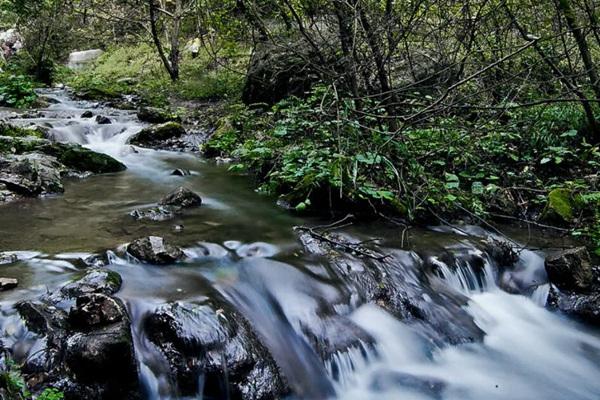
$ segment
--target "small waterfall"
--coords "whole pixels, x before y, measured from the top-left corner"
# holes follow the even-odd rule
[[[550,284],[544,284],[537,286],[534,290],[531,295],[531,299],[533,302],[541,307],[545,307],[547,303],[548,298],[550,291]]]
[[[435,267],[438,274],[449,286],[458,291],[467,295],[476,292],[484,292],[496,287],[495,273],[489,260],[483,257],[479,258],[483,263],[483,267],[474,265],[468,258],[457,258],[455,268],[450,267],[436,256],[429,257],[430,263]],[[481,253],[469,254],[480,257]]]
[[[377,355],[372,346],[361,341],[359,344],[351,346],[343,351],[339,351],[333,354],[330,358],[325,361],[325,368],[330,378],[333,381],[337,392],[356,383],[356,375],[362,372],[370,363],[376,359]]]

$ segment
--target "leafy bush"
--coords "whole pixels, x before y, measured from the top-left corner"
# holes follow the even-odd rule
[[[37,96],[34,90],[34,83],[30,78],[24,75],[17,75],[10,73],[0,73],[0,105],[18,108],[24,108],[33,104],[37,98]]]
[[[394,133],[377,114],[365,116],[353,101],[339,97],[329,87],[322,86],[316,88],[306,99],[288,98],[266,112],[242,106],[231,108],[229,115],[203,149],[212,155],[233,156],[239,161],[230,168],[236,172],[245,169],[257,173],[261,192],[282,195],[300,210],[328,206],[333,201],[365,205],[374,212],[391,210],[410,219],[429,218],[435,213],[441,215],[463,215],[467,212],[482,217],[499,214],[512,216],[542,210],[547,201],[545,192],[564,182],[563,173],[575,167],[592,173],[597,170],[600,154],[598,146],[588,144],[579,132],[583,120],[581,110],[569,104],[514,109],[505,120],[480,118],[472,122],[458,116],[433,118],[418,125],[406,126]],[[377,110],[378,105],[373,102],[360,104],[363,109]]]

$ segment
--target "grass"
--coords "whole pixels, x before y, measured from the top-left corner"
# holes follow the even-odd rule
[[[69,85],[93,98],[99,99],[116,97],[122,94],[135,94],[141,96],[146,104],[164,107],[169,105],[172,98],[195,101],[234,100],[238,98],[243,84],[245,68],[249,58],[249,52],[243,48],[233,47],[223,51],[227,57],[217,55],[218,63],[204,50],[195,59],[185,52],[181,60],[179,81],[174,83],[170,80],[153,47],[146,44],[110,49],[91,66],[81,71],[63,77]]]

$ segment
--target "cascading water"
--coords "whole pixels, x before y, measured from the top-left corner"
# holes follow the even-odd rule
[[[406,251],[394,242],[397,232],[390,232],[378,251],[391,256],[381,263],[349,257],[334,260],[302,254],[290,227],[306,222],[273,208],[270,201],[253,194],[245,182],[191,156],[136,148],[126,143],[143,126],[128,112],[96,107],[93,103],[70,100],[62,90],[43,93],[54,101],[41,117],[17,119],[18,123],[46,126],[54,140],[76,142],[124,161],[130,171],[71,183],[63,197],[33,201],[22,206],[5,205],[0,212],[5,229],[25,229],[19,241],[5,235],[3,246],[15,251],[37,250],[20,254],[23,261],[4,270],[21,278],[23,289],[1,298],[3,344],[23,354],[39,351],[40,339],[26,330],[11,311],[16,301],[59,287],[77,274],[74,260],[99,249],[113,248],[142,235],[159,234],[183,243],[189,259],[185,264],[165,267],[149,266],[109,253],[110,268],[123,276],[123,287],[117,295],[128,305],[143,395],[148,400],[179,398],[172,369],[160,348],[149,338],[147,316],[174,304],[191,305],[178,326],[192,351],[197,341],[213,346],[189,357],[204,357],[225,372],[219,384],[229,385],[228,368],[232,355],[224,344],[225,337],[246,329],[239,321],[224,321],[223,310],[212,306],[211,300],[233,309],[246,320],[288,381],[294,399],[370,399],[519,400],[594,400],[600,398],[600,336],[598,331],[544,309],[549,291],[542,254],[524,249],[513,266],[500,265],[478,245],[480,237],[489,235],[481,228],[413,234],[414,250]],[[200,210],[173,222],[186,227],[176,234],[169,224],[143,225],[126,216],[131,209],[153,203],[161,194],[183,183],[202,193],[204,204]],[[198,373],[192,383],[198,390],[192,398],[201,398],[204,390],[218,392],[209,375]],[[111,119],[111,124],[102,125],[79,115],[88,108]],[[175,167],[193,170],[190,176],[173,178],[170,174]],[[345,233],[349,235],[379,236],[370,232]],[[390,292],[396,290],[403,295],[390,299]],[[230,332],[222,327],[237,326]]]

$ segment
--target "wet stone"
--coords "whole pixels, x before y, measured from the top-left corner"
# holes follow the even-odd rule
[[[593,277],[590,256],[585,247],[578,247],[578,248],[566,250],[547,257],[545,263],[546,272],[550,281],[562,290],[583,291],[587,290],[591,284]]]
[[[94,114],[91,110],[88,110],[86,111],[81,114],[81,118],[91,118],[95,115]]]
[[[202,200],[199,195],[184,187],[179,187],[161,199],[159,204],[165,206],[173,206],[183,208],[187,208],[200,206],[202,204]]]
[[[14,263],[18,261],[18,257],[14,254],[2,253],[0,253],[0,265],[9,264]]]
[[[103,294],[96,293],[92,294],[80,296],[76,299],[76,305],[71,310],[69,314],[69,321],[72,326],[82,329],[88,329],[94,327],[107,325],[121,321],[124,317],[125,311],[122,305],[115,299]]]
[[[183,169],[175,169],[171,174],[171,175],[176,176],[187,176],[191,175],[191,172],[189,170]]]
[[[107,117],[98,115],[97,117],[96,115],[96,122],[101,125],[110,124],[112,124],[112,121]]]
[[[0,291],[4,291],[12,289],[17,287],[18,285],[18,280],[13,278],[0,278]]]
[[[127,252],[137,259],[143,262],[158,265],[162,265],[174,263],[185,258],[185,255],[181,249],[170,244],[160,237],[151,236],[144,238],[138,239],[134,241],[127,246]]]
[[[156,221],[158,222],[173,219],[175,215],[174,211],[171,207],[165,206],[160,206],[148,209],[142,210],[134,210],[129,214],[136,220],[143,220]]]

